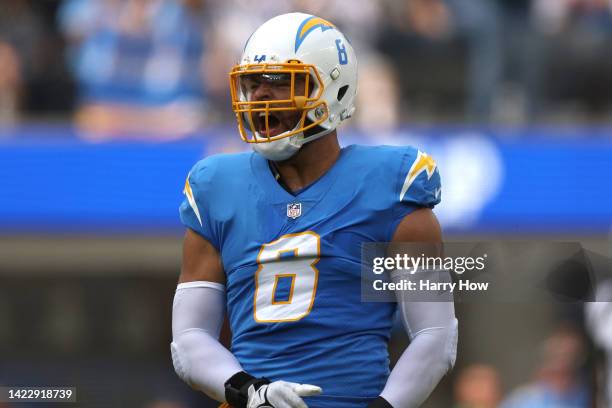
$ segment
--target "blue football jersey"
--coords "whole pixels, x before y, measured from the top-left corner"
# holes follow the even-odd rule
[[[277,182],[266,159],[257,153],[247,153],[211,156],[197,163],[189,174],[185,187],[186,198],[179,209],[183,224],[208,240],[220,253],[226,275],[227,307],[232,334],[232,351],[246,371],[257,377],[318,385],[323,388],[323,395],[305,399],[310,407],[349,408],[364,407],[382,391],[389,373],[389,364],[387,348],[395,307],[394,303],[366,302],[361,301],[361,244],[368,242],[389,242],[403,217],[420,207],[432,207],[440,201],[440,178],[433,158],[415,148],[383,146],[371,147],[353,145],[342,149],[339,159],[324,175],[307,187],[292,194],[288,192]]]

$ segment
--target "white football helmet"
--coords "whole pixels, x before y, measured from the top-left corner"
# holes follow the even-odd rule
[[[333,24],[321,18],[303,13],[288,13],[272,18],[259,27],[247,41],[239,64],[233,67],[230,73],[230,85],[233,111],[235,112],[241,137],[246,143],[253,143],[253,149],[271,160],[279,161],[290,158],[306,143],[326,135],[335,129],[354,112],[354,101],[357,89],[357,60],[350,42]],[[282,100],[249,100],[245,84],[252,75],[262,75],[267,78],[284,78],[291,86],[290,98]],[[269,123],[277,111],[292,111],[302,113],[294,129],[275,135],[271,134]],[[303,95],[295,86],[298,74],[306,81]],[[255,125],[256,121],[265,124],[264,128]]]

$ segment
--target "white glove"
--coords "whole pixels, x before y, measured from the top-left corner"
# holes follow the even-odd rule
[[[247,408],[308,408],[301,397],[319,395],[322,391],[321,387],[307,384],[301,384],[282,381],[276,381],[269,384],[263,385],[256,390],[253,385],[248,388],[248,397]]]

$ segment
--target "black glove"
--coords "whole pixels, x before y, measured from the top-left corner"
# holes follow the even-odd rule
[[[253,386],[255,391],[263,385],[270,383],[270,380],[266,378],[257,378],[243,371],[235,374],[225,382],[225,396],[228,403],[233,408],[246,408],[247,406],[249,394],[249,387]]]
[[[281,381],[270,382],[268,378],[256,378],[245,372],[240,372],[231,377],[225,384],[225,391],[226,401],[234,408],[273,408],[278,407],[307,408],[307,406],[301,397],[318,395],[323,391],[320,387],[308,384],[303,384]]]

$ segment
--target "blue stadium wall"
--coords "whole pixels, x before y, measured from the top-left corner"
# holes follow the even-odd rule
[[[436,211],[446,231],[450,233],[537,234],[585,234],[606,235],[612,231],[612,129],[592,128],[536,128],[513,130],[474,128],[411,128],[392,134],[372,136],[349,130],[341,132],[341,144],[412,144],[430,153],[437,161],[443,181],[443,201]],[[209,129],[203,134],[177,142],[164,143],[120,142],[93,143],[79,139],[73,129],[60,126],[28,126],[0,130],[0,235],[21,234],[174,234],[182,231],[177,211],[186,175],[193,164],[206,155],[245,149],[232,128]]]

